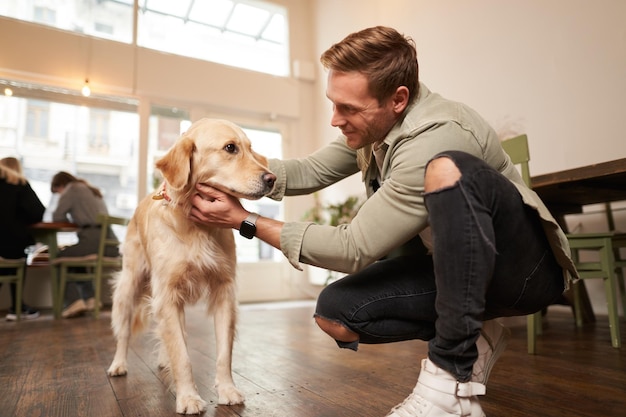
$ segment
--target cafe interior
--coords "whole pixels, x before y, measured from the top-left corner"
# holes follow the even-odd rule
[[[320,53],[351,32],[374,25],[392,26],[416,41],[421,81],[443,96],[470,105],[489,121],[502,140],[525,135],[528,144],[530,181],[569,234],[611,234],[626,230],[626,104],[626,45],[626,3],[612,0],[567,2],[532,0],[526,2],[411,0],[223,0],[219,1],[87,0],[7,0],[0,5],[0,157],[18,157],[29,182],[47,208],[43,221],[48,221],[56,197],[49,191],[52,174],[66,170],[102,189],[109,213],[130,218],[139,200],[159,187],[160,176],[154,164],[193,122],[203,117],[227,119],[242,127],[259,153],[278,158],[302,158],[335,139],[340,132],[329,124],[332,107],[325,94],[326,75],[319,61]],[[314,267],[295,270],[279,251],[257,240],[237,237],[239,303],[253,305],[313,301],[334,273]],[[607,276],[591,276],[580,284],[578,311],[573,306],[575,295],[566,299],[571,305],[554,305],[574,321],[592,315],[596,326],[608,327],[611,314],[619,315],[611,325],[619,336],[626,306],[621,268],[614,266]],[[265,199],[243,203],[251,210],[284,221],[302,221],[313,206],[340,204],[349,196],[365,197],[360,178],[356,175],[314,195],[288,198],[280,202]],[[23,299],[42,311],[42,316],[54,317],[50,264],[46,261],[47,239],[30,248]],[[626,242],[615,239],[609,252],[614,262],[626,259]],[[53,231],[58,246],[74,243],[75,231],[61,229]],[[0,289],[0,315],[11,306],[7,284]],[[102,285],[103,312],[110,308],[110,288],[105,279]],[[580,251],[580,262],[598,263],[599,254]],[[597,249],[599,244],[586,241],[579,247]],[[613,332],[606,343],[618,349]]]

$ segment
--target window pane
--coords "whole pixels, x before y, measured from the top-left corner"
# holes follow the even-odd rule
[[[0,5],[0,15],[6,16],[80,33],[127,43],[132,43],[133,7],[133,0],[48,0],[44,2],[35,2],[19,0],[4,0]],[[179,0],[172,3],[180,3]]]
[[[208,25],[218,27],[223,27],[234,6],[233,0],[215,0],[213,1],[195,1],[189,15],[190,20],[198,22],[202,22]]]
[[[262,38],[267,41],[273,42],[277,44],[285,44],[285,35],[286,31],[285,20],[285,16],[278,14],[274,14],[271,19],[268,25],[263,32]]]
[[[270,14],[268,11],[264,10],[244,4],[237,4],[234,9],[233,13],[226,26],[226,29],[233,32],[240,33],[256,38],[261,33],[263,28],[267,26],[268,18],[270,18]]]
[[[151,10],[155,12],[161,13],[165,15],[172,15],[180,18],[184,18],[189,10],[190,0],[178,0],[174,1],[170,0],[149,0],[147,7]],[[142,7],[146,7],[145,2],[146,1],[142,2]]]

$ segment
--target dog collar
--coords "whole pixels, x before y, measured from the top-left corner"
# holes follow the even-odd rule
[[[161,187],[159,191],[155,194],[152,197],[153,200],[165,200],[170,203],[171,199],[167,193],[166,190],[166,183],[164,182]]]

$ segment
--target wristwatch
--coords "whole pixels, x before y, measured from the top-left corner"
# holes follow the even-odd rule
[[[239,231],[240,235],[248,239],[252,239],[256,233],[256,222],[259,216],[258,214],[254,213],[250,213],[246,219],[241,223]]]

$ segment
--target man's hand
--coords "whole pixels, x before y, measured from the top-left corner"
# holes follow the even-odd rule
[[[192,199],[191,219],[196,222],[209,226],[221,228],[233,228],[238,229],[242,221],[246,218],[249,213],[244,209],[238,199],[222,192],[212,187],[202,184],[197,184],[195,188],[199,191]]]
[[[190,216],[194,222],[213,227],[239,229],[241,224],[248,216],[249,212],[245,210],[238,199],[222,192],[212,187],[202,184],[197,184],[195,188],[199,191],[192,199],[192,208]],[[260,216],[257,222],[257,232],[256,237],[264,241],[274,247],[280,250],[280,236],[284,222]]]

